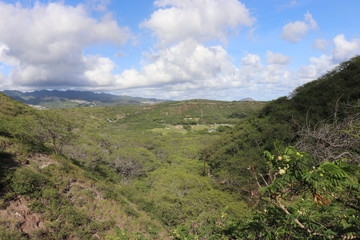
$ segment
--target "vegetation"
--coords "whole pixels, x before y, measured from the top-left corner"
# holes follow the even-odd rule
[[[359,126],[360,103],[359,99],[360,71],[360,56],[342,64],[331,72],[316,80],[296,89],[290,97],[282,97],[266,105],[257,116],[245,119],[218,142],[203,151],[202,159],[208,163],[213,174],[224,183],[223,187],[257,200],[255,208],[261,211],[245,224],[236,224],[229,229],[238,233],[234,237],[254,239],[295,239],[312,238],[316,239],[339,238],[343,236],[359,236],[358,222],[359,218],[358,200],[359,188]],[[262,156],[265,151],[268,165]],[[279,149],[288,149],[284,152],[279,153]],[[296,148],[284,148],[292,145]]]
[[[359,171],[359,166],[346,163],[346,160],[338,160],[334,162],[323,162],[319,165],[314,165],[315,161],[307,153],[297,152],[293,147],[289,147],[277,155],[273,155],[269,152],[265,152],[266,159],[268,160],[269,170],[268,180],[264,180],[264,187],[260,188],[261,193],[262,211],[257,214],[244,226],[240,226],[238,230],[239,237],[249,239],[313,239],[319,238],[323,239],[340,238],[347,236],[358,236],[360,231],[360,223],[358,202],[360,190],[358,181]]]
[[[203,159],[209,163],[212,173],[225,182],[224,187],[249,195],[252,188],[256,186],[254,182],[248,180],[252,175],[248,168],[256,168],[263,174],[266,166],[262,158],[264,151],[275,151],[274,142],[278,141],[285,145],[298,147],[300,151],[308,151],[313,154],[315,150],[319,151],[327,149],[333,155],[337,154],[342,157],[349,157],[351,154],[351,159],[359,159],[358,142],[359,115],[360,103],[359,99],[360,71],[360,56],[343,63],[333,71],[314,81],[297,88],[289,97],[282,97],[269,103],[254,117],[246,118],[231,131],[221,140],[203,152]],[[348,145],[338,146],[338,142],[342,140],[346,137]],[[337,145],[337,149],[331,149],[329,145]],[[348,156],[339,155],[348,151]],[[314,155],[315,159],[321,157]],[[311,150],[311,146],[317,146]],[[334,140],[331,144],[330,139]]]
[[[12,211],[12,205],[20,205],[27,210],[20,214],[21,221],[8,215],[0,221],[2,236],[20,236],[33,239],[90,239],[94,238],[117,239],[171,239],[174,231],[180,231],[184,234],[195,224],[203,236],[211,236],[213,226],[225,212],[234,219],[250,216],[250,211],[237,195],[219,190],[217,182],[207,175],[207,166],[198,160],[200,149],[218,139],[220,135],[231,127],[222,125],[209,125],[215,118],[222,122],[236,123],[237,119],[229,115],[237,111],[247,111],[248,116],[261,107],[262,103],[232,103],[196,100],[197,101],[166,103],[150,106],[123,106],[107,108],[85,108],[50,110],[36,110],[13,100],[1,94],[1,138],[2,164],[1,182],[3,187],[1,193],[3,213]],[[30,223],[28,214],[37,216],[35,223]],[[210,133],[207,129],[220,127],[221,130]],[[170,126],[174,131],[165,132]],[[193,125],[196,121],[201,125]]]
[[[256,102],[228,102],[201,100],[170,102],[144,106],[128,105],[112,107],[91,107],[48,110],[35,110],[0,93],[0,239],[228,239],[354,239],[360,236],[359,182],[360,178],[359,160],[360,156],[360,91],[360,57],[356,57],[315,81],[298,88],[288,97],[283,97],[268,103]]]

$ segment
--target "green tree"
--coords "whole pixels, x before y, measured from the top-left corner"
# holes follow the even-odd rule
[[[270,169],[267,177],[257,179],[259,185],[265,185],[261,190],[261,203],[263,207],[250,221],[243,225],[239,225],[233,229],[232,233],[240,238],[249,239],[322,239],[349,237],[353,239],[360,236],[360,208],[357,202],[360,196],[359,169],[357,165],[348,164],[345,159],[332,162],[323,162],[319,165],[314,165],[314,160],[306,153],[297,151],[292,147],[288,147],[277,156],[265,151],[265,156]]]
[[[63,146],[71,141],[75,136],[72,131],[73,131],[75,125],[65,119],[57,113],[52,111],[45,111],[33,110],[30,114],[17,116],[12,123],[12,129],[11,131],[14,136],[19,138],[23,141],[31,144],[37,147],[50,145],[55,154],[61,154]]]
[[[63,146],[71,141],[75,136],[72,132],[74,125],[70,122],[65,119],[55,112],[40,111],[35,115],[38,125],[41,128],[36,129],[39,133],[44,135],[45,137],[51,144],[55,153],[61,155]]]

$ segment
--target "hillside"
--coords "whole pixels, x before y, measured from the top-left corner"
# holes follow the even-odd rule
[[[135,123],[144,121],[146,119],[158,124],[174,124],[172,125],[181,124],[189,125],[204,124],[212,124],[237,123],[241,118],[245,118],[260,109],[265,105],[265,102],[231,102],[207,100],[190,100],[186,101],[174,101],[146,107],[142,110],[126,117],[121,121],[126,122],[131,122]]]
[[[319,239],[315,236],[321,236],[327,239],[334,238],[342,238],[357,239],[360,235],[360,217],[358,205],[360,194],[359,176],[360,150],[360,57],[355,57],[318,79],[299,87],[288,97],[282,97],[269,103],[256,115],[244,120],[213,145],[203,150],[202,159],[208,163],[212,174],[223,183],[223,188],[250,197],[260,212],[250,221],[236,225],[237,233],[233,232],[238,238],[255,239]],[[345,214],[339,214],[339,210]]]
[[[120,96],[106,93],[96,93],[88,91],[79,91],[69,90],[63,91],[53,90],[51,91],[47,90],[43,90],[31,92],[22,92],[14,90],[4,90],[3,93],[11,97],[16,100],[20,101],[24,103],[32,105],[49,109],[81,107],[107,106],[130,105],[145,105],[157,103],[164,102],[164,100],[145,98],[125,96],[124,95]]]
[[[288,97],[283,97],[268,103],[247,101],[233,102],[198,100],[167,102],[151,105],[126,105],[110,107],[93,107],[37,110],[0,93],[0,239],[249,239],[354,239],[360,236],[360,214],[358,203],[360,196],[360,157],[360,94],[360,56],[340,65],[337,69],[318,79],[298,88]]]
[[[235,195],[218,189],[218,183],[208,176],[204,164],[197,159],[202,148],[219,138],[222,133],[218,131],[210,133],[206,130],[215,114],[218,124],[240,121],[238,112],[242,118],[261,108],[262,103],[219,102],[198,100],[192,101],[164,103],[148,106],[129,105],[113,107],[99,107],[50,110],[37,110],[1,94],[0,110],[1,118],[0,132],[1,160],[1,180],[0,239],[176,239],[177,232],[189,233],[192,222],[196,222],[202,234],[210,236],[212,224],[220,219],[222,214],[226,212],[232,220],[250,214],[245,203]],[[190,117],[199,122],[192,131],[174,127],[179,123],[187,123]]]
[[[208,161],[211,166],[214,173],[218,174],[220,178],[228,179],[229,187],[244,186],[246,180],[240,177],[239,172],[248,175],[252,174],[245,167],[255,164],[260,168],[263,166],[262,157],[264,150],[274,151],[274,141],[279,141],[279,144],[296,145],[300,140],[301,136],[305,130],[315,130],[327,124],[338,122],[343,122],[350,117],[358,119],[360,112],[360,57],[356,57],[347,62],[345,62],[331,72],[314,81],[308,83],[298,88],[288,97],[282,97],[269,103],[255,116],[247,119],[237,126],[215,146],[212,147]],[[358,154],[358,149],[350,149],[354,153]]]

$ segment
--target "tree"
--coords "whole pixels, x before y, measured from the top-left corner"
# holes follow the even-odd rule
[[[237,236],[246,239],[319,239],[341,238],[354,239],[360,236],[360,209],[359,205],[360,189],[359,181],[360,173],[358,165],[348,164],[345,159],[332,162],[325,161],[318,165],[314,165],[314,160],[306,153],[297,151],[292,147],[288,147],[276,156],[268,152],[264,152],[269,166],[269,176],[257,179],[258,184],[264,186],[260,189],[261,193],[261,204],[263,208],[250,220],[245,224],[237,225]]]
[[[25,115],[21,115],[17,116],[13,122],[13,127],[12,132],[14,136],[18,137],[25,142],[32,144],[34,146],[38,147],[50,145],[55,154],[61,154],[63,146],[71,141],[75,136],[72,131],[74,127],[74,125],[55,112],[49,111],[40,110],[35,110],[30,113],[32,114]]]
[[[40,133],[44,135],[45,137],[51,144],[56,155],[57,154],[61,154],[63,146],[71,141],[75,136],[72,132],[74,125],[70,122],[66,120],[58,114],[54,112],[39,111],[35,116],[40,128],[42,129],[37,129]]]
[[[300,150],[309,153],[313,158],[318,160],[319,163],[328,161],[332,162],[340,159],[347,158],[355,164],[360,164],[360,137],[359,133],[360,123],[360,119],[359,114],[355,115],[352,115],[340,122],[336,120],[334,122],[326,124],[319,124],[313,128],[307,126],[300,128],[298,134],[300,138],[295,147]]]

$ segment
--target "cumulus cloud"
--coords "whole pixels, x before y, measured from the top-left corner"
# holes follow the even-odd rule
[[[270,51],[268,51],[266,55],[267,55],[267,62],[268,64],[277,65],[286,65],[291,61],[290,57],[287,56],[279,53],[274,53]]]
[[[319,57],[314,57],[310,58],[310,64],[306,66],[301,67],[298,72],[298,77],[301,83],[304,83],[313,80],[322,75],[333,69],[336,65],[342,61],[345,61],[355,56],[360,54],[360,39],[356,38],[351,40],[347,40],[344,34],[340,34],[332,39],[333,47],[331,55],[322,55]]]
[[[12,56],[11,57],[10,48],[4,43],[0,42],[0,62],[1,62],[7,65],[14,66],[18,65],[18,62],[16,58]]]
[[[313,48],[317,50],[319,50],[325,52],[327,49],[329,45],[328,41],[324,39],[315,39],[313,44]]]
[[[151,58],[152,63],[147,64],[139,71],[134,69],[125,71],[120,75],[116,76],[117,86],[122,86],[128,94],[155,97],[161,96],[170,99],[178,99],[201,98],[231,100],[244,98],[246,96],[250,96],[259,100],[264,100],[278,96],[282,96],[288,94],[289,90],[299,85],[299,78],[296,72],[284,68],[289,59],[285,55],[273,53],[268,51],[273,58],[270,62],[267,56],[265,63],[267,64],[262,64],[262,60],[259,55],[248,53],[240,61],[240,65],[236,66],[232,63],[232,59],[222,46],[206,47],[193,41],[184,42],[164,50],[155,55]]]
[[[89,57],[83,55],[83,49],[94,44],[108,42],[120,45],[124,44],[130,37],[130,31],[126,28],[120,27],[114,19],[106,15],[100,20],[93,19],[86,10],[85,6],[79,5],[75,7],[65,5],[61,3],[37,4],[32,8],[25,8],[18,4],[14,5],[0,2],[0,61],[8,65],[15,65],[9,76],[13,86],[44,87],[84,86],[98,83],[92,82],[83,74],[89,70],[88,67],[94,68],[94,64],[89,64]],[[98,61],[100,67],[102,67],[101,61]]]
[[[150,19],[145,21],[140,25],[153,31],[154,35],[158,38],[161,44],[176,43],[191,38],[200,42],[210,40],[218,40],[225,41],[230,30],[235,30],[240,26],[251,26],[255,20],[250,14],[249,10],[242,3],[237,0],[224,0],[220,1],[216,0],[157,0],[154,5],[159,8],[151,15]]]
[[[291,22],[287,24],[283,27],[282,35],[281,35],[284,40],[294,43],[301,41],[306,34],[311,30],[315,30],[318,26],[317,23],[309,12],[304,15],[304,21],[301,21]]]
[[[231,31],[237,30],[242,26],[252,26],[255,20],[251,17],[248,9],[239,0],[157,0],[154,4],[157,8],[150,17],[140,25],[145,28],[150,29],[159,42],[155,53],[150,54],[140,70],[134,69],[125,70],[122,74],[116,75],[114,81],[118,88],[140,88],[144,91],[151,93],[160,91],[167,96],[179,97],[187,92],[187,97],[193,92],[199,94],[199,90],[208,93],[217,89],[226,89],[230,87],[241,87],[247,84],[245,78],[239,75],[239,69],[232,62],[233,60],[225,49],[220,45],[205,46],[204,43],[211,40],[225,42]],[[161,86],[161,90],[157,89]]]
[[[318,77],[324,74],[335,67],[336,65],[332,56],[322,55],[319,57],[311,57],[310,60],[311,65],[303,66],[299,69],[298,74],[299,82],[300,84],[305,83],[309,81],[314,80]]]
[[[260,56],[252,54],[248,54],[242,58],[240,67],[239,68],[240,75],[248,81],[248,84],[254,88],[258,85],[267,84],[271,83],[272,84],[276,83],[280,85],[288,82],[290,76],[290,72],[283,67],[290,61],[290,58],[282,54],[276,54],[268,50],[266,62],[269,64],[265,65],[261,64],[261,60]]]
[[[149,63],[145,64],[140,71],[133,69],[124,71],[120,76],[116,76],[117,86],[122,88],[141,87],[151,87],[162,86],[166,88],[173,88],[178,90],[195,89],[227,86],[234,84],[233,79],[236,69],[231,60],[226,50],[220,46],[216,46],[206,47],[193,40],[187,40],[171,47],[160,50],[158,53],[151,55]]]
[[[156,53],[148,55],[148,61],[140,70],[130,69],[116,76],[111,80],[118,89],[126,89],[127,94],[140,95],[150,97],[161,97],[171,99],[210,98],[233,100],[235,95],[241,97],[248,96],[261,100],[289,94],[290,90],[300,85],[315,79],[326,73],[338,64],[336,53],[344,51],[346,44],[337,44],[342,35],[333,38],[333,50],[331,55],[324,55],[309,58],[309,64],[293,70],[287,67],[291,58],[283,54],[267,51],[264,60],[258,55],[249,53],[241,58],[239,66],[234,65],[232,57],[222,46],[215,46],[207,47],[193,40],[184,41],[173,46],[161,49]],[[104,74],[111,71],[111,62],[104,61]],[[345,40],[345,43],[354,43],[357,39]],[[354,51],[349,57],[356,55],[356,51]]]
[[[356,55],[360,54],[360,39],[358,38],[354,39],[350,41],[347,40],[344,34],[341,34],[336,36],[333,40],[334,45],[333,54],[334,60],[339,62],[342,61],[346,60]]]
[[[105,57],[93,56],[87,56],[89,57],[85,57],[84,61],[86,64],[86,69],[84,75],[89,81],[97,87],[107,86],[111,86],[112,85],[114,80],[114,76],[111,71],[115,68],[115,65],[111,59]]]
[[[248,66],[254,68],[260,68],[261,66],[261,60],[260,56],[253,54],[248,54],[242,58],[241,61],[241,65],[244,66]]]
[[[287,94],[289,90],[311,80],[315,79],[333,68],[338,63],[360,53],[360,39],[347,39],[342,33],[330,41],[319,39],[315,40],[313,47],[322,51],[329,50],[328,54],[310,58],[309,65],[293,70],[289,69],[290,57],[281,53],[267,51],[263,58],[255,54],[246,54],[242,59],[233,59],[225,48],[220,43],[225,43],[230,31],[235,31],[244,26],[252,26],[255,20],[244,5],[237,0],[161,0],[155,1],[156,8],[152,16],[140,25],[148,29],[158,38],[158,45],[142,61],[142,66],[138,69],[125,69],[122,73],[114,74],[117,66],[111,58],[99,55],[84,55],[84,49],[94,44],[107,43],[122,45],[131,38],[130,30],[119,26],[115,20],[105,12],[103,18],[99,20],[90,16],[89,8],[99,11],[105,11],[108,0],[88,0],[84,5],[70,6],[60,3],[38,4],[31,8],[25,8],[20,5],[7,4],[0,2],[0,67],[5,65],[7,77],[0,72],[0,88],[11,87],[19,89],[52,88],[65,88],[74,87],[79,89],[119,91],[132,95],[174,99],[201,98],[215,98],[232,100],[236,95],[240,98],[248,96],[263,100]],[[286,41],[295,42],[300,41],[309,31],[317,28],[317,24],[310,13],[306,13],[303,22],[293,22],[284,26],[283,37]],[[252,91],[259,92],[256,97]],[[240,65],[234,65],[239,60]]]

